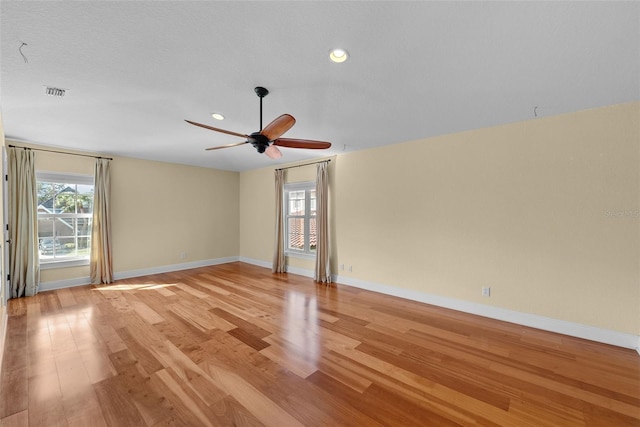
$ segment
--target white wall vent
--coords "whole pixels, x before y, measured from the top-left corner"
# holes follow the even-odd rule
[[[66,94],[66,89],[58,88],[54,87],[44,86],[44,91],[46,95],[51,96],[58,97],[62,97]]]

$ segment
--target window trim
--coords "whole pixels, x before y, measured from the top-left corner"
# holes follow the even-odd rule
[[[316,250],[309,249],[309,243],[308,238],[310,235],[310,219],[312,218],[310,206],[310,190],[316,190],[316,185],[315,181],[302,181],[304,182],[285,183],[284,187],[283,208],[285,227],[285,243],[284,248],[285,256],[306,259],[316,259]],[[289,222],[288,220],[290,217],[295,218],[303,218],[304,220],[305,235],[304,250],[300,251],[301,250],[290,249],[288,244],[289,228]],[[305,213],[304,217],[299,215],[289,216],[289,194],[287,193],[305,190]]]
[[[36,182],[45,182],[64,183],[80,185],[88,185],[95,186],[95,179],[93,175],[80,174],[76,173],[66,173],[46,171],[36,171]],[[86,257],[69,257],[65,259],[39,260],[39,264],[40,270],[45,270],[70,267],[87,266],[90,264],[90,254]],[[63,214],[73,218],[81,218],[73,214]],[[38,214],[35,215],[39,218]]]

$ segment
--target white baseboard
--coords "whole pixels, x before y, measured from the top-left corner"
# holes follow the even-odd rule
[[[412,290],[404,289],[342,276],[335,276],[335,282],[359,288],[446,308],[543,330],[631,349],[636,349],[640,355],[640,336],[605,329],[532,314],[445,297],[434,295]]]
[[[239,261],[239,257],[227,257],[225,258],[211,259],[178,264],[160,266],[114,273],[114,280],[118,280],[170,272],[190,269],[233,262]],[[65,288],[91,284],[90,277],[85,277],[45,282],[40,283],[39,291],[45,291]]]
[[[223,258],[204,260],[178,264],[167,265],[136,270],[114,273],[114,279],[118,280],[144,276],[177,271],[190,269],[239,261],[239,257],[226,257]]]
[[[40,282],[38,289],[39,292],[52,290],[73,287],[78,286],[87,285],[91,283],[90,277],[88,276],[70,279],[66,279],[46,282]]]
[[[272,269],[272,263],[270,262],[244,257],[240,257],[238,261],[242,262],[262,267]],[[307,277],[314,278],[314,271],[300,268],[291,266],[287,266],[286,271],[290,273]]]
[[[270,262],[265,261],[246,257],[239,256],[239,261],[242,262],[262,267],[270,269],[272,269],[272,263]]]

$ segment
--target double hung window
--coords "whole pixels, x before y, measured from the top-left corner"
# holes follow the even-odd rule
[[[295,183],[285,184],[284,198],[285,208],[285,224],[286,232],[285,253],[288,255],[298,255],[304,257],[314,257],[316,252],[316,191],[315,182],[303,182],[301,183]]]
[[[91,233],[94,187],[94,181],[92,176],[37,172],[37,187],[38,207],[37,211],[38,227],[38,243],[41,267],[48,268],[60,266],[83,265],[88,264],[91,245]]]

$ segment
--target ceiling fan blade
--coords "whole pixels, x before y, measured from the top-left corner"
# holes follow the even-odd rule
[[[211,150],[215,150],[224,148],[228,148],[245,144],[249,142],[250,141],[244,141],[242,142],[234,143],[225,145],[207,148],[205,150],[209,151]]]
[[[292,148],[317,149],[326,149],[332,147],[330,142],[311,140],[302,139],[286,138],[281,138],[274,141],[273,145]]]
[[[275,119],[262,129],[261,134],[262,135],[268,138],[269,141],[272,141],[278,138],[291,128],[295,123],[296,121],[294,117],[288,114],[283,114]]]
[[[218,128],[195,122],[188,120],[185,119],[185,121],[193,125],[201,127],[207,129],[227,134],[240,137],[246,138],[250,138],[249,135],[243,134],[238,133]]]

